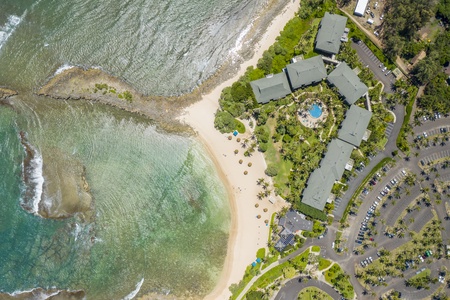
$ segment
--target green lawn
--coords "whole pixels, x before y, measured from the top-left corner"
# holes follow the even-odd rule
[[[258,249],[256,257],[262,259],[265,257],[265,248],[262,248]]]
[[[308,287],[301,290],[298,297],[299,300],[311,300],[315,299],[328,300],[333,300],[333,298],[327,293],[320,289],[316,287]]]
[[[410,278],[410,280],[414,280],[419,279],[423,277],[430,276],[431,274],[431,270],[427,268],[428,269],[426,269],[418,274],[413,276],[413,277]]]
[[[320,252],[321,249],[320,246],[318,246],[314,245],[313,247],[312,245],[312,252]]]
[[[283,275],[283,270],[284,268],[289,266],[290,265],[289,261],[287,261],[273,268],[257,279],[253,285],[251,289],[252,290],[262,289],[266,287],[271,283],[275,281],[275,280]]]
[[[321,271],[327,268],[331,265],[332,262],[330,260],[322,258],[321,256],[319,259],[319,271]]]
[[[310,252],[308,249],[290,261],[287,261],[273,268],[264,274],[259,278],[255,282],[249,290],[256,290],[261,289],[266,287],[277,279],[283,276],[283,268],[290,267],[294,266],[297,270],[302,270],[306,267],[308,260],[308,256]]]
[[[287,185],[289,178],[290,171],[292,167],[292,163],[290,161],[282,159],[279,152],[279,146],[273,143],[273,139],[269,139],[267,151],[264,154],[267,164],[268,165],[275,164],[278,168],[278,174],[274,178],[274,184],[277,189],[281,195],[286,195],[289,193],[289,189]],[[271,136],[273,135],[276,124],[276,118],[269,118],[265,125],[265,126],[269,131]]]
[[[348,278],[348,275],[345,274],[341,268],[337,263],[334,263],[331,268],[326,271],[325,272],[325,277],[326,281],[333,285],[345,298],[349,299],[353,299],[354,297],[354,290]]]

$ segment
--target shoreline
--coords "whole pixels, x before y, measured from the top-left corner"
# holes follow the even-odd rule
[[[231,293],[228,289],[231,284],[238,283],[243,277],[246,267],[256,259],[256,253],[259,248],[266,248],[269,228],[263,221],[270,220],[273,213],[279,211],[286,203],[278,196],[275,204],[271,204],[268,199],[258,200],[256,194],[262,189],[255,184],[259,177],[271,181],[264,173],[266,165],[263,153],[256,152],[250,157],[244,157],[243,150],[234,137],[230,140],[226,137],[230,134],[222,134],[214,128],[214,115],[219,106],[218,100],[223,89],[230,85],[243,75],[247,67],[255,65],[264,52],[275,42],[278,35],[288,21],[294,17],[299,8],[299,0],[294,0],[287,4],[280,14],[273,19],[258,43],[254,45],[253,56],[241,64],[237,73],[217,86],[207,94],[202,95],[201,100],[186,108],[178,119],[184,124],[189,125],[196,133],[198,138],[209,152],[221,178],[229,193],[229,199],[232,218],[226,257],[220,277],[214,289],[203,299],[228,299]],[[247,129],[245,134],[237,136],[242,139],[250,136]],[[240,165],[237,160],[243,159],[244,163]],[[247,167],[247,162],[252,162],[252,167]],[[257,213],[261,215],[261,219],[256,218]],[[238,154],[234,154],[235,149],[239,150]],[[248,175],[244,175],[244,170],[248,171]],[[268,212],[263,212],[263,208],[267,208]],[[257,202],[259,207],[255,208]]]

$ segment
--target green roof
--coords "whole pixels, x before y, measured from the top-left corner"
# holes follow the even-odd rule
[[[341,37],[343,36],[346,26],[347,18],[339,15],[333,14],[326,12],[322,20],[321,20],[319,29],[316,38],[315,49],[320,51],[333,54],[338,54],[341,43]]]
[[[328,171],[323,168],[320,168],[313,171],[310,176],[308,180],[306,188],[303,191],[302,199],[302,203],[304,203],[319,210],[323,210],[330,195],[333,186],[335,181],[334,177],[329,175]]]
[[[333,175],[336,181],[340,180],[344,172],[345,167],[349,160],[354,147],[354,146],[346,142],[342,141],[338,139],[333,139],[328,145],[327,151],[325,155],[320,164],[322,168],[328,172],[328,173]]]
[[[370,121],[372,114],[372,112],[354,105],[353,104],[347,112],[346,116],[338,133],[338,138],[357,147],[361,144],[362,139]]]
[[[264,78],[250,82],[252,88],[256,99],[258,103],[267,103],[271,100],[279,99],[284,97],[291,93],[291,91],[286,74],[282,72],[269,77]]]
[[[360,98],[368,91],[368,87],[362,82],[356,74],[346,63],[342,62],[329,74],[327,79],[330,83],[338,88],[340,94],[344,97],[346,102],[351,105],[357,101]]]
[[[321,81],[328,76],[321,56],[316,56],[314,57],[296,62],[297,63],[290,64],[286,67],[289,81],[293,90],[300,88],[300,87],[309,85],[313,83]]]

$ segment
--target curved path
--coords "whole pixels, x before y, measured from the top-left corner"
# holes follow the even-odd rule
[[[334,299],[340,299],[340,294],[330,286],[320,281],[311,279],[307,280],[303,280],[306,277],[300,276],[295,278],[294,278],[286,283],[282,289],[276,294],[275,300],[293,300],[298,298],[298,295],[302,289],[309,287],[316,287],[322,290],[328,294]]]

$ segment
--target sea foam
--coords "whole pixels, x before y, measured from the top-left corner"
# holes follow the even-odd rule
[[[136,284],[136,286],[135,290],[134,290],[129,294],[122,299],[123,300],[130,300],[134,299],[134,298],[140,290],[141,287],[144,281],[144,278],[142,278],[141,281]]]
[[[230,51],[229,53],[232,59],[233,59],[240,56],[239,55],[238,53],[242,48],[244,44],[244,42],[243,44],[244,39],[251,29],[253,25],[253,21],[252,21],[242,30],[237,38],[234,46]]]
[[[34,214],[38,215],[39,211],[39,204],[42,198],[44,180],[43,173],[43,160],[41,154],[35,149],[35,153],[34,157],[30,162],[30,169],[29,178],[31,182],[35,184],[34,190],[34,194],[32,200],[32,209]]]
[[[6,42],[16,29],[20,23],[21,23],[25,14],[21,17],[19,17],[14,15],[10,15],[7,20],[6,24],[2,27],[0,27],[0,50]]]
[[[64,64],[55,71],[54,76],[59,74],[67,70],[74,68],[76,66],[65,64]]]

